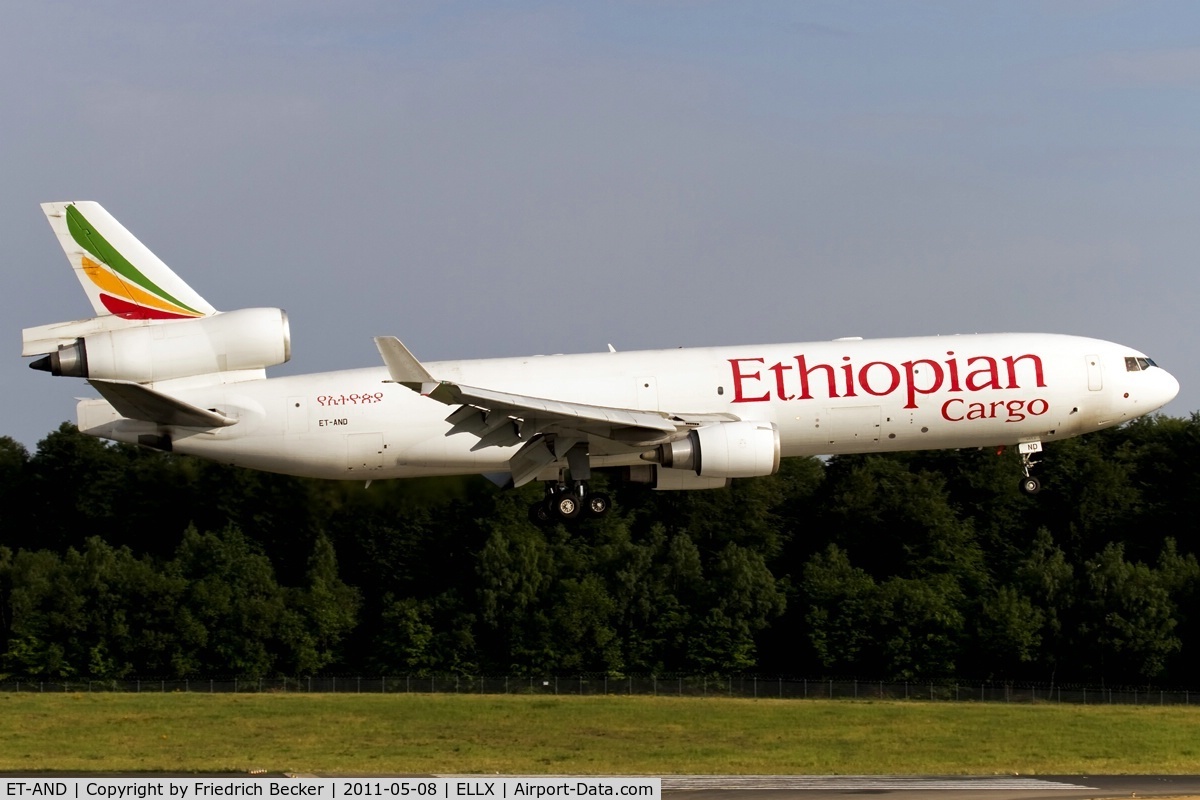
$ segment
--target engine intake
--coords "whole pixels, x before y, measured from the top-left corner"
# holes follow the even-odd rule
[[[778,430],[773,423],[740,421],[703,426],[689,432],[687,437],[658,446],[651,457],[665,468],[692,471],[698,476],[714,478],[739,478],[771,475],[779,470],[781,446]]]
[[[195,319],[157,322],[152,324],[88,334],[31,363],[31,368],[50,372],[56,376],[105,379],[149,383],[183,377],[239,370],[262,369],[284,363],[290,359],[290,329],[286,313],[273,307],[238,310]]]

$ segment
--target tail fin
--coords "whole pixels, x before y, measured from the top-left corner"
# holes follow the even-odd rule
[[[82,201],[46,203],[42,207],[98,317],[115,317],[131,320],[162,320],[195,318],[216,314],[216,310],[124,227],[97,202]]]

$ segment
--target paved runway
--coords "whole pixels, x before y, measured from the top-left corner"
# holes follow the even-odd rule
[[[771,791],[807,791],[836,789],[841,791],[870,792],[937,790],[1078,790],[1095,791],[1098,787],[1079,784],[1079,778],[1049,780],[1041,778],[1012,777],[1008,776],[984,777],[865,776],[753,776],[734,775],[730,776],[671,776],[663,778],[663,791]]]
[[[849,795],[890,795],[899,800],[1090,800],[1095,798],[1200,797],[1200,776],[1046,776],[1032,777],[1010,776],[978,777],[897,776],[663,776],[663,795],[683,800],[821,800],[844,799]]]

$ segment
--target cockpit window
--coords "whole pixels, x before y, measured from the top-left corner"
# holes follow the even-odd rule
[[[1158,366],[1153,360],[1145,357],[1131,357],[1125,357],[1125,362],[1127,371],[1141,371]]]

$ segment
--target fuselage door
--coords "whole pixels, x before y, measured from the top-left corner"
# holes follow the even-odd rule
[[[1102,369],[1099,354],[1090,354],[1085,356],[1087,366],[1088,384],[1089,391],[1099,391],[1103,390]]]

